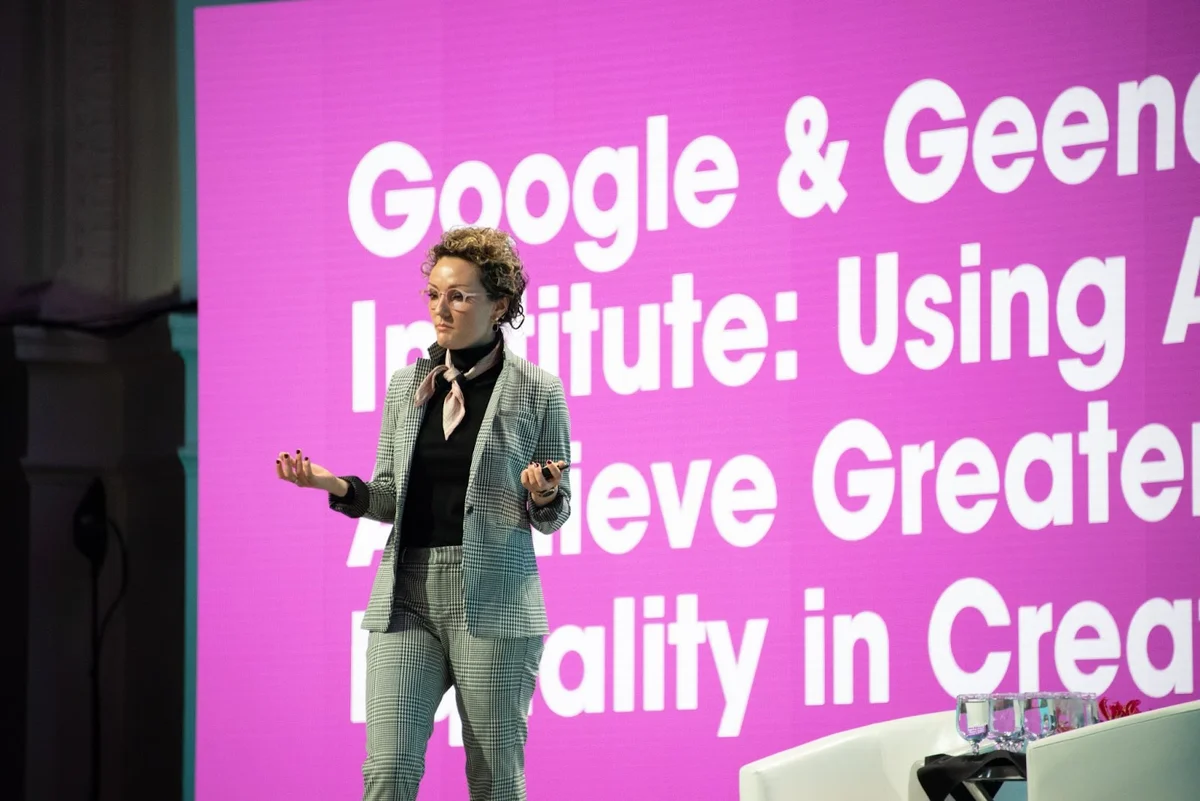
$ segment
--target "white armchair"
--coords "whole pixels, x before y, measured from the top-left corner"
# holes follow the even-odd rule
[[[1174,801],[1200,798],[1200,700],[1141,713],[1032,742],[1027,751],[1028,801]]]
[[[828,736],[745,765],[739,772],[739,801],[906,801],[924,796],[916,782],[915,769],[924,757],[938,753],[962,753],[968,747],[957,734],[954,711],[945,711],[882,722]]]

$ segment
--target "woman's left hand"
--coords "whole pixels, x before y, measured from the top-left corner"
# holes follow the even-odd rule
[[[541,506],[548,504],[554,500],[558,492],[558,487],[562,477],[562,468],[566,467],[566,463],[547,461],[545,466],[550,473],[550,478],[546,478],[543,474],[543,466],[537,463],[532,463],[523,470],[520,477],[522,486],[526,488],[531,494],[534,504]]]

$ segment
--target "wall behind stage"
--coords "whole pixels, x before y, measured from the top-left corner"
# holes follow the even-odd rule
[[[388,377],[434,339],[419,294],[421,255],[446,226],[478,221],[512,230],[532,276],[525,326],[506,334],[513,349],[563,378],[573,419],[574,518],[554,537],[535,536],[552,624],[529,726],[530,798],[734,798],[739,765],[838,729],[948,707],[959,691],[1073,689],[1161,705],[1194,698],[1200,601],[1200,328],[1200,6],[1182,0],[1138,3],[814,4],[777,3],[623,4],[288,2],[198,9],[195,20],[200,328],[200,489],[196,776],[197,799],[354,798],[362,784],[365,635],[357,627],[388,527],[330,514],[324,497],[276,482],[272,459],[297,447],[334,471],[370,474]],[[465,797],[461,724],[447,697],[434,732],[423,799]]]

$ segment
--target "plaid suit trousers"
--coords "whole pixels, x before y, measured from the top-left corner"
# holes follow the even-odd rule
[[[527,718],[544,644],[541,636],[510,638],[478,638],[469,633],[465,615],[461,547],[399,550],[396,573],[397,592],[388,631],[369,633],[367,657],[367,758],[364,764],[364,801],[414,801],[425,769],[425,754],[438,704],[449,686],[454,685],[462,723],[468,787],[471,801],[525,801],[524,751],[527,735]]]

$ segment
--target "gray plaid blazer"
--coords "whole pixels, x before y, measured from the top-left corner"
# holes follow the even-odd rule
[[[570,514],[570,472],[564,472],[556,500],[542,507],[536,506],[518,476],[529,463],[570,459],[570,420],[560,379],[514,354],[505,346],[502,367],[486,410],[474,448],[464,510],[463,561],[466,621],[474,636],[498,638],[543,635],[549,632],[543,594],[532,542],[531,528],[547,534],[560,529]],[[362,625],[367,631],[386,631],[390,625],[401,522],[415,444],[427,406],[415,409],[414,395],[421,382],[445,357],[445,349],[435,344],[429,348],[429,357],[396,371],[391,378],[385,402],[373,476],[369,483],[351,475],[342,477],[355,488],[350,504],[330,495],[330,508],[351,517],[363,517],[392,524]]]

